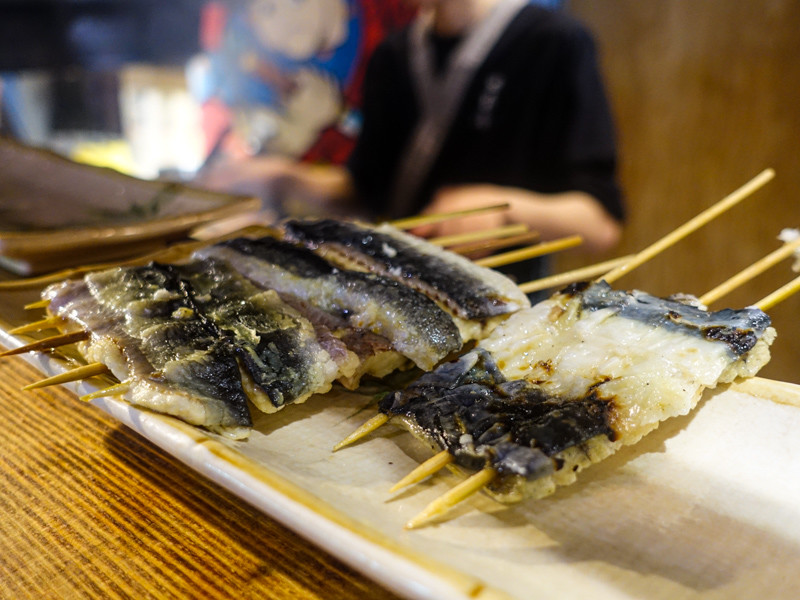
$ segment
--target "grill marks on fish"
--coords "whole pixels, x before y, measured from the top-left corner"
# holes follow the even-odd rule
[[[507,278],[498,272],[478,266],[468,259],[446,251],[417,237],[402,232],[386,224],[370,228],[352,223],[329,220],[311,221],[289,220],[284,227],[286,238],[303,244],[311,248],[324,250],[327,256],[345,265],[360,264],[369,270],[404,283],[432,297],[460,318],[472,321],[485,321],[529,306],[528,298]]]
[[[367,330],[390,340],[393,348],[425,370],[429,370],[451,353],[460,349],[463,343],[454,321],[428,297],[399,283],[374,274],[339,269],[307,249],[269,238],[255,239],[238,238],[196,252],[197,258],[212,257],[227,261],[234,268],[262,288],[273,289],[282,295],[290,295],[345,320],[351,328]]]

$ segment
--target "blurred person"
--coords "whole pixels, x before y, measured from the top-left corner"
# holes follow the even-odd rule
[[[364,71],[371,52],[388,31],[409,23],[415,12],[401,0],[247,0],[238,2],[218,1],[206,3],[201,21],[201,44],[205,51],[188,66],[189,80],[196,97],[203,103],[209,163],[237,163],[251,156],[269,155],[307,162],[339,165],[344,163],[352,150],[361,120],[360,110]]]
[[[343,166],[309,164],[274,155],[254,157],[212,170],[205,179],[210,186],[231,188],[246,183],[268,183],[272,194],[302,200],[305,206],[321,214],[348,212],[374,218],[396,218],[424,212],[443,212],[508,202],[509,211],[460,219],[416,231],[430,236],[522,222],[548,239],[578,233],[589,251],[604,251],[617,244],[625,211],[616,179],[616,156],[613,123],[599,72],[593,38],[583,26],[565,14],[518,0],[415,0],[420,12],[412,25],[390,35],[373,51],[363,86],[363,124],[351,157]],[[543,261],[534,261],[518,277],[530,279],[542,274]]]

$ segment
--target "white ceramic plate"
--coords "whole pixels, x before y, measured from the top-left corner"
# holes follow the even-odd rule
[[[58,269],[71,265],[107,261],[143,254],[163,246],[165,241],[184,237],[190,231],[218,220],[254,214],[260,207],[260,200],[209,191],[174,182],[142,180],[107,169],[78,163],[46,150],[27,146],[0,137],[0,266],[24,275]]]
[[[96,405],[182,461],[390,589],[411,599],[570,598],[798,598],[800,589],[800,386],[758,379],[708,394],[691,415],[669,421],[637,446],[627,448],[583,473],[577,483],[546,499],[505,507],[481,495],[473,498],[437,524],[411,532],[402,525],[458,479],[445,472],[394,497],[386,492],[391,485],[429,455],[406,433],[387,426],[368,439],[334,454],[330,447],[374,413],[369,397],[335,392],[257,420],[255,431],[247,442],[229,442],[166,417],[139,410],[117,401],[101,400]],[[28,358],[48,374],[62,369],[58,362],[36,354]],[[19,341],[3,332],[0,338],[7,346],[19,346]],[[72,387],[80,394],[93,389],[85,383]]]

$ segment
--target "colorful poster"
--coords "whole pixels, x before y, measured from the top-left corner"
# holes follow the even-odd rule
[[[211,2],[205,8],[200,35],[206,52],[190,65],[189,76],[192,88],[204,107],[204,126],[209,152],[226,152],[248,154],[271,153],[307,160],[340,164],[347,158],[360,128],[360,88],[369,55],[387,32],[409,22],[414,15],[408,4],[400,0],[250,0],[246,2]]]

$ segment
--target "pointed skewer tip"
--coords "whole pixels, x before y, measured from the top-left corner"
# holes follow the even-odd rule
[[[394,485],[388,492],[393,493],[408,486],[419,482],[431,475],[437,472],[453,461],[453,457],[447,450],[443,450],[419,465]]]
[[[122,382],[94,392],[80,396],[80,401],[88,402],[95,399],[100,398],[124,394],[126,392],[130,389],[130,383],[127,381]]]
[[[64,321],[59,317],[53,316],[23,325],[9,330],[8,333],[12,335],[16,335],[35,332],[56,328],[60,324]]]
[[[362,438],[374,431],[384,424],[389,420],[388,416],[382,413],[378,413],[333,447],[334,452],[349,445]]]
[[[25,391],[86,379],[95,376],[110,373],[108,367],[102,363],[98,362],[76,368],[30,384],[23,387],[22,390]]]
[[[583,241],[581,236],[574,235],[551,241],[538,243],[528,247],[499,254],[475,260],[474,263],[479,266],[491,268],[510,264],[531,258],[542,256],[571,248],[580,245]]]
[[[47,299],[41,299],[43,300],[36,301],[28,304],[23,307],[26,310],[31,310],[48,307],[51,301]]]
[[[456,505],[465,500],[479,491],[497,476],[497,472],[493,468],[487,467],[468,478],[432,502],[420,513],[405,524],[405,529],[414,529],[426,524],[443,514]]]
[[[510,237],[514,237],[528,233],[528,227],[524,224],[512,224],[494,228],[485,229],[450,235],[441,236],[427,239],[427,241],[432,244],[444,247],[450,247],[468,243],[485,242],[489,240],[499,240]]]
[[[51,350],[55,348],[88,339],[90,335],[89,332],[81,331],[45,338],[20,347],[8,350],[0,353],[0,357],[12,356],[29,352]]]
[[[426,214],[391,221],[388,223],[398,229],[411,229],[415,227],[441,222],[466,216],[472,216],[492,212],[508,210],[510,206],[508,202],[500,204],[461,210],[446,213]]]

